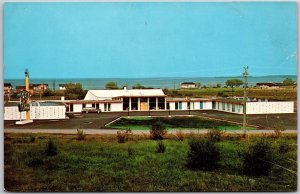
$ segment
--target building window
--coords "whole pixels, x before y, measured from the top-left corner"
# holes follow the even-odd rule
[[[129,110],[129,98],[123,98],[123,110]]]
[[[178,110],[178,102],[175,102],[175,110]]]
[[[92,108],[95,108],[96,105],[94,104],[92,104]]]
[[[86,104],[82,104],[82,107],[85,108],[86,108]]]
[[[225,104],[226,103],[222,102],[222,110],[225,111]]]
[[[160,109],[164,110],[165,108],[165,98],[163,97],[159,97],[158,100],[158,109]]]

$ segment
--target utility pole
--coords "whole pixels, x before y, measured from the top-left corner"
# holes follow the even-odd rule
[[[244,134],[246,137],[246,106],[247,98],[247,94],[246,90],[248,82],[247,80],[248,76],[248,66],[246,67],[244,67],[244,74],[243,72],[244,80],[244,96],[243,103],[244,101],[243,106],[243,128]]]
[[[53,93],[55,90],[55,80],[53,80]]]

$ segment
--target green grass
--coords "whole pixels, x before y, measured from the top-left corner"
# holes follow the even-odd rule
[[[202,88],[200,89],[170,89],[165,91],[165,94],[172,97],[206,97],[217,96],[221,97],[234,96],[243,96],[243,88],[235,88],[232,94],[232,92],[231,88]],[[268,89],[252,88],[248,88],[247,91],[248,96],[252,98],[259,98],[263,99],[265,98],[275,100],[297,100],[297,90],[296,88],[292,88],[286,87],[288,88],[274,89]]]
[[[108,192],[119,191],[150,191],[179,191],[183,192],[198,191],[296,191],[298,177],[275,165],[270,176],[262,177],[251,177],[241,174],[241,168],[242,162],[238,153],[247,147],[248,142],[237,140],[224,140],[217,143],[221,150],[221,167],[214,171],[193,171],[186,168],[186,161],[188,149],[188,139],[178,141],[170,139],[163,140],[166,147],[165,153],[156,153],[157,141],[144,139],[139,140],[135,139],[122,144],[117,143],[116,137],[110,136],[89,136],[83,141],[77,141],[74,136],[50,135],[38,135],[34,143],[18,143],[11,140],[18,138],[28,138],[30,135],[12,134],[6,135],[5,142],[5,190],[10,191],[35,192],[50,191],[58,191],[62,192],[71,191],[81,192],[88,191],[104,191]],[[271,139],[275,155],[275,162],[286,168],[297,172],[297,138],[283,138],[281,139]],[[59,153],[55,156],[45,156],[44,149],[49,139],[53,140],[57,146]],[[285,153],[278,153],[277,148],[279,141],[284,141],[293,148]],[[133,150],[133,155],[129,156],[127,152],[129,145]],[[40,163],[36,162],[39,158]]]
[[[185,129],[192,130],[210,129],[231,130],[237,130],[241,129],[241,126],[221,121],[219,121],[211,119],[206,119],[198,117],[151,117],[153,118],[145,117],[124,117],[109,125],[108,127],[119,129],[143,130],[147,130],[151,129],[152,123],[159,121],[163,123],[168,130],[173,129],[181,130]],[[249,130],[256,129],[253,127],[248,127]]]

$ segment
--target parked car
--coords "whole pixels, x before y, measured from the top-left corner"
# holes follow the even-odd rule
[[[99,109],[92,107],[87,107],[82,109],[82,113],[100,113],[101,111],[101,109]]]

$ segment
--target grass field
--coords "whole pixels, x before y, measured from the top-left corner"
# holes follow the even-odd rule
[[[166,128],[170,130],[170,129],[174,130],[176,129],[180,130],[185,129],[195,130],[204,129],[209,129],[232,130],[240,130],[241,126],[234,124],[229,123],[222,121],[215,120],[211,119],[206,119],[198,117],[182,117],[176,116],[178,117],[124,117],[109,125],[108,127],[119,129],[143,130],[147,130],[151,129],[152,124],[156,122],[161,122]],[[248,130],[256,129],[257,128],[251,127],[247,127]]]
[[[143,136],[133,136],[128,142],[121,144],[117,143],[116,136],[87,136],[85,140],[81,141],[76,140],[76,136],[58,135],[48,135],[38,134],[34,136],[27,134],[5,134],[4,148],[5,174],[5,190],[10,191],[34,192],[51,191],[82,191],[154,191],[179,191],[183,192],[194,191],[297,191],[297,176],[291,172],[297,172],[297,137],[268,138],[272,145],[275,163],[269,176],[253,177],[244,175],[241,171],[242,161],[238,153],[246,148],[254,139],[247,141],[236,138],[228,138],[217,143],[221,150],[221,158],[220,167],[213,171],[194,171],[187,169],[186,163],[188,148],[188,137],[181,141],[170,139],[162,140],[166,146],[166,153],[156,153],[156,141],[150,140]],[[54,156],[46,156],[45,148],[50,138],[58,148],[58,154]],[[290,147],[289,151],[282,153],[278,153],[278,144],[284,140]]]
[[[218,96],[222,97],[229,96],[243,96],[243,88],[235,88],[232,93],[232,88],[203,88],[199,89],[181,89],[177,90],[171,89],[165,91],[165,94],[169,96],[176,97],[183,97],[187,96],[192,97],[205,97]],[[264,99],[264,98],[272,100],[292,100],[296,101],[297,99],[297,89],[295,88],[291,88],[271,89],[249,88],[248,87],[247,92],[248,96],[252,98],[259,98]]]

